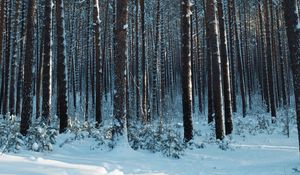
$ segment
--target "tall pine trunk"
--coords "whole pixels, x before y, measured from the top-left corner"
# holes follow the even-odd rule
[[[191,8],[191,4],[190,0],[182,0],[181,3],[181,49],[182,77],[182,96],[183,114],[184,136],[184,138],[185,142],[189,142],[193,137],[192,111],[192,83],[191,52],[191,48],[190,50],[191,45],[190,40],[192,39],[190,36],[190,27]]]
[[[123,134],[126,125],[126,72],[127,48],[126,44],[127,34],[127,27],[128,29],[127,19],[128,13],[127,8],[128,4],[128,0],[117,0],[116,5],[116,28],[114,32],[115,38],[115,52],[116,54],[114,62],[115,67],[114,70],[115,75],[114,80],[114,94],[113,115],[116,121],[114,122],[115,128],[115,132]]]
[[[215,112],[215,117],[216,139],[218,139],[222,140],[225,136],[224,110],[223,91],[222,81],[221,66],[221,60],[219,44],[220,42],[218,34],[219,34],[218,23],[218,21],[216,15],[217,10],[216,5],[216,0],[208,0],[206,9],[206,13],[208,20],[207,27],[206,25],[207,35],[207,42],[210,43],[212,65],[212,69],[213,75],[212,73],[213,87],[213,105]]]
[[[26,135],[31,123],[32,113],[33,108],[32,105],[33,101],[32,92],[32,79],[33,75],[32,70],[34,50],[34,29],[33,31],[34,25],[34,16],[35,0],[28,0],[27,20],[26,29],[27,27],[26,34],[26,40],[25,49],[26,49],[24,62],[26,63],[24,66],[24,80],[22,110],[21,117],[20,132],[22,135]]]
[[[266,52],[267,68],[268,86],[270,100],[271,114],[272,118],[274,118],[276,117],[276,113],[275,96],[273,84],[273,70],[272,55],[271,36],[270,26],[269,17],[270,17],[269,12],[269,5],[268,0],[264,0],[264,9],[265,23],[266,47]]]
[[[102,122],[102,114],[101,110],[102,106],[102,81],[103,83],[102,76],[102,67],[100,55],[100,13],[99,4],[98,0],[94,0],[94,12],[93,10],[94,30],[95,53],[96,65],[96,121],[97,125],[101,124]],[[103,55],[105,51],[105,49],[104,48],[102,52]],[[104,57],[105,55],[101,58],[104,59],[106,59]]]
[[[51,53],[52,42],[51,38],[52,30],[51,31],[52,23],[52,0],[46,0],[45,3],[44,21],[43,36],[44,41],[41,43],[43,43],[42,66],[42,118],[45,123],[49,124],[50,122],[50,113],[51,107],[50,109],[51,99],[51,75],[50,71],[51,71],[50,65],[52,52]],[[36,97],[39,98],[41,97]]]
[[[224,97],[225,120],[225,123],[226,135],[231,134],[233,129],[232,118],[232,110],[231,91],[230,70],[229,66],[229,62],[227,54],[226,46],[225,29],[225,25],[223,11],[223,5],[222,0],[217,0],[218,6],[218,18],[219,22],[220,40],[220,52],[222,68],[223,81]]]
[[[65,33],[64,12],[64,5],[63,0],[56,0],[56,21],[57,29],[56,28],[57,35],[57,86],[58,90],[57,101],[59,109],[57,110],[59,111],[60,125],[59,132],[61,133],[65,131],[68,125],[68,116],[67,111],[68,113],[67,98],[67,85],[66,62],[66,56]]]
[[[293,77],[294,88],[295,98],[296,109],[297,123],[298,134],[299,146],[299,152],[300,150],[300,97],[300,54],[299,56],[300,50],[300,41],[299,43],[300,37],[300,25],[298,9],[297,4],[297,0],[285,0],[283,2],[285,18],[287,36],[288,40],[288,44],[291,58],[291,62]]]

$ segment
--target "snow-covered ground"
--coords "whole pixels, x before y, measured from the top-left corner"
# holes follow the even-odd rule
[[[300,164],[297,144],[298,144],[295,128],[292,130],[290,139],[283,134],[276,133],[270,134],[265,133],[250,135],[252,134],[234,134],[230,142],[229,149],[225,150],[220,149],[218,145],[214,143],[206,143],[205,148],[199,149],[187,149],[184,154],[180,159],[167,158],[159,153],[155,154],[141,150],[136,151],[131,149],[128,145],[119,143],[115,149],[111,150],[90,149],[95,140],[87,138],[69,143],[60,148],[59,145],[65,141],[66,135],[60,135],[57,139],[58,143],[54,147],[54,151],[41,153],[22,150],[19,154],[7,153],[0,155],[0,175],[11,175],[15,174],[26,175],[124,175],[191,175],[291,175],[300,174]],[[197,139],[205,138],[205,135]]]

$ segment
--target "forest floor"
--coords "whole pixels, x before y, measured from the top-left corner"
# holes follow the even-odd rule
[[[103,149],[91,149],[95,141],[90,138],[83,139],[60,146],[69,136],[66,134],[58,135],[57,142],[52,152],[36,152],[23,150],[17,154],[13,153],[5,153],[0,156],[0,175],[7,175],[17,174],[24,175],[124,175],[225,175],[295,175],[300,174],[300,162],[298,150],[298,145],[297,134],[295,125],[291,125],[289,138],[285,135],[279,125],[274,126],[269,126],[268,129],[261,129],[267,123],[259,122],[248,117],[239,119],[235,123],[236,130],[229,141],[222,146],[226,149],[221,149],[219,144],[213,141],[211,130],[205,123],[195,123],[195,128],[200,128],[194,142],[204,143],[204,148],[190,148],[186,149],[183,156],[179,159],[166,157],[159,153],[154,154],[144,150],[135,151],[126,144],[119,143],[113,150]]]

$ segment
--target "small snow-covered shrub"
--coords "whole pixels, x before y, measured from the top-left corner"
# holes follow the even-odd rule
[[[4,118],[6,119],[1,120],[0,125],[0,151],[3,152],[17,152],[21,149],[24,144],[24,138],[19,132],[19,122],[16,121],[16,116],[10,116],[8,115]]]
[[[135,126],[136,127],[131,127],[131,128],[128,133],[129,135],[129,142],[130,142],[133,149],[140,149],[149,150],[149,151],[154,153],[159,151],[160,146],[160,142],[161,138],[157,128],[150,126],[141,127]]]
[[[167,129],[167,130],[162,133],[164,133],[161,140],[161,149],[162,153],[168,157],[176,158],[179,159],[184,153],[184,148],[183,139],[180,135],[180,134],[171,129]]]
[[[158,129],[154,129],[149,127],[146,127],[140,132],[138,137],[141,139],[140,146],[141,149],[145,149],[150,151],[154,153],[160,151],[160,144],[162,140],[160,133],[159,133]]]
[[[56,142],[56,138],[58,134],[58,131],[54,128],[48,126],[43,123],[36,123],[31,127],[29,129],[26,138],[26,144],[28,149],[31,150],[39,152],[44,151],[52,151],[53,149],[53,144],[57,143]]]
[[[210,144],[212,144],[216,142],[215,127],[214,123],[210,123],[208,127],[209,127],[209,132],[206,132],[204,136],[204,142]]]
[[[83,122],[83,123],[80,121],[76,119],[74,120],[70,120],[69,122],[69,126],[66,132],[68,133],[72,133],[74,136],[75,137],[70,139],[72,140],[79,140],[83,139],[89,135],[89,132],[88,132],[92,126],[87,122]]]
[[[94,128],[90,130],[89,135],[90,137],[95,139],[96,143],[96,145],[94,145],[90,148],[93,149],[102,149],[106,147],[107,148],[110,150],[111,150],[116,146],[116,142],[117,141],[113,140],[113,131],[112,127],[107,127],[109,128]]]
[[[226,136],[223,140],[217,140],[217,144],[220,149],[225,151],[228,150],[233,150],[233,147],[229,144],[231,143],[230,138],[229,140]]]
[[[206,148],[206,144],[204,143],[196,143],[195,141],[191,140],[191,141],[185,144],[185,146],[186,148],[191,150],[198,149],[202,149]]]
[[[133,149],[137,150],[138,149],[147,150],[153,153],[160,152],[164,155],[168,157],[176,158],[180,158],[183,154],[185,147],[184,142],[183,144],[183,139],[179,133],[172,129],[166,129],[163,127],[158,127],[147,125],[149,126],[140,126],[140,128],[137,124],[137,126],[131,127],[131,128],[128,134],[129,134],[129,141]]]
[[[235,128],[235,133],[238,135],[244,136],[246,134],[250,134],[255,136],[255,135],[264,133],[271,134],[274,132],[275,126],[275,125],[271,123],[271,117],[266,115],[258,114],[253,114],[255,115],[251,115],[244,117],[246,118],[241,117],[237,117],[234,124]]]
[[[93,145],[91,145],[90,149],[94,150],[95,149],[101,149],[106,148],[110,149],[110,150],[114,148],[117,142],[113,140],[113,127],[102,127],[104,126],[98,127],[96,125],[96,123],[90,122],[92,123],[87,122],[83,122],[83,123],[76,119],[74,120],[70,120],[69,123],[69,127],[66,132],[69,136],[58,146],[62,147],[67,144],[70,143],[85,139],[94,139]]]

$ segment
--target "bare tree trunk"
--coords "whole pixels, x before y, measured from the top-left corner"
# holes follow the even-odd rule
[[[300,97],[300,54],[299,56],[300,50],[300,41],[299,43],[300,35],[300,30],[299,25],[300,25],[298,9],[297,4],[297,0],[285,0],[283,2],[285,18],[287,36],[288,40],[288,44],[291,58],[291,66],[293,75],[293,79],[295,98],[296,107],[297,123],[298,134],[299,146],[299,152],[300,150]]]
[[[114,61],[115,69],[114,67],[115,75],[114,81],[115,86],[114,91],[114,102],[113,107],[114,105],[113,113],[115,121],[114,123],[116,132],[123,134],[124,130],[126,126],[126,98],[127,100],[126,93],[126,65],[127,56],[126,52],[127,48],[126,43],[128,23],[127,22],[128,13],[127,8],[128,4],[128,0],[117,0],[116,5],[116,28],[114,32],[116,41],[115,46],[116,56]]]
[[[144,0],[140,0],[141,14],[141,30],[142,36],[141,34],[142,50],[141,60],[142,62],[142,80],[143,84],[142,95],[142,110],[143,120],[145,124],[149,119],[148,116],[148,94],[148,79],[147,74],[146,49],[146,42],[145,23],[145,4]]]
[[[270,17],[269,12],[269,5],[268,0],[264,0],[264,9],[265,22],[266,46],[267,67],[268,79],[268,85],[270,101],[271,112],[272,120],[273,121],[276,116],[275,95],[274,93],[273,80],[273,66],[272,57],[271,38],[270,28],[269,17]]]
[[[102,123],[102,86],[103,78],[102,80],[103,75],[102,70],[103,72],[102,65],[100,54],[100,12],[98,0],[93,0],[94,4],[94,9],[93,13],[94,13],[93,17],[94,21],[94,33],[95,33],[94,37],[95,49],[96,69],[96,122],[98,126]],[[104,59],[105,59],[105,55],[101,58]],[[106,52],[104,48],[102,52]],[[109,10],[107,9],[106,9],[107,11]],[[108,0],[107,3],[108,5]],[[104,39],[105,41],[105,36]]]
[[[3,100],[3,92],[4,74],[3,69],[4,71],[4,67],[3,62],[4,64],[3,55],[3,33],[5,26],[4,22],[5,18],[5,2],[6,1],[2,0],[1,3],[0,21],[0,62],[1,78],[1,84],[0,89],[1,87],[0,94],[0,114],[3,114],[1,110],[1,108]]]
[[[219,38],[218,33],[219,35],[218,22],[216,15],[217,10],[216,7],[216,0],[208,0],[206,9],[208,21],[206,28],[207,32],[207,42],[210,44],[212,56],[212,68],[213,76],[212,76],[214,88],[213,86],[213,101],[214,105],[215,115],[216,138],[222,140],[225,136],[225,131],[224,110],[223,88],[222,85],[221,64],[221,60],[219,44]]]
[[[158,62],[159,52],[160,34],[160,6],[161,0],[157,0],[156,13],[156,18],[155,37],[155,44],[154,57],[152,57],[152,106],[151,119],[155,119],[153,118],[158,115],[158,107],[157,102],[158,91],[157,86],[158,74],[157,70],[158,66],[157,67]]]
[[[232,101],[232,110],[233,112],[237,112],[236,95],[236,69],[235,65],[236,61],[235,60],[238,51],[236,51],[236,46],[234,35],[234,30],[235,30],[234,26],[236,21],[234,21],[234,16],[236,15],[235,10],[235,0],[228,0],[228,7],[229,29],[228,33],[229,37],[229,50],[231,62],[231,84],[232,89],[231,93]]]
[[[231,84],[230,78],[229,61],[227,55],[226,47],[225,30],[225,25],[223,11],[223,5],[222,0],[217,0],[218,6],[218,18],[219,22],[220,40],[220,52],[222,67],[223,83],[224,99],[225,119],[225,123],[226,135],[231,134],[233,129],[232,118],[232,108],[231,93],[231,89],[230,82]]]
[[[27,20],[26,31],[26,42],[25,49],[26,49],[24,62],[26,63],[24,66],[24,80],[23,97],[23,101],[21,119],[20,132],[22,135],[26,135],[29,128],[31,124],[32,111],[33,109],[32,105],[33,101],[32,92],[32,78],[33,76],[32,71],[34,48],[34,29],[33,31],[34,25],[34,16],[35,0],[28,0]]]
[[[12,15],[11,16],[12,10],[12,2],[7,1],[6,4],[6,35],[5,60],[5,65],[4,69],[5,69],[4,83],[4,90],[3,103],[2,110],[4,115],[6,115],[8,111],[9,101],[9,81],[11,69],[10,70],[11,54],[11,32],[11,25],[12,25],[11,21]]]
[[[56,10],[57,40],[57,77],[58,95],[57,100],[59,108],[60,127],[59,129],[60,133],[64,132],[66,129],[68,125],[68,120],[67,91],[67,86],[66,82],[67,77],[66,70],[66,64],[65,66],[66,60],[65,32],[64,17],[64,5],[63,0],[56,0]]]
[[[240,81],[240,92],[242,100],[242,109],[243,117],[247,116],[246,115],[246,109],[247,107],[245,93],[245,86],[244,69],[242,52],[243,48],[242,46],[243,42],[241,40],[241,33],[239,39],[239,34],[237,21],[236,16],[234,16],[235,20],[235,33],[237,45],[237,62],[238,70]],[[239,12],[239,19],[241,22],[241,16]]]
[[[52,52],[51,47],[52,47],[51,43],[52,31],[51,29],[52,25],[52,0],[49,0],[45,1],[44,23],[43,34],[44,41],[42,42],[43,44],[43,52],[42,57],[43,55],[43,59],[42,66],[43,64],[42,73],[42,118],[45,123],[50,124],[50,114],[51,106],[50,108],[51,100],[51,79],[50,74],[51,76],[51,70],[50,65],[52,57],[51,58]]]
[[[20,6],[21,2],[18,0],[17,0],[15,6],[16,6],[15,9],[14,30],[13,34],[14,32],[13,42],[14,40],[13,47],[12,57],[13,56],[11,67],[12,73],[11,71],[10,90],[10,104],[9,102],[10,113],[11,115],[15,115],[15,93],[16,87],[15,89],[16,75],[15,77],[16,73],[17,59],[18,59],[17,55],[18,49],[18,42],[19,38],[18,37],[19,25],[20,19],[19,21],[20,11]]]
[[[190,13],[191,8],[190,5],[190,0],[182,0],[181,3],[181,52],[182,74],[182,96],[183,114],[184,136],[184,138],[185,142],[189,142],[193,137],[192,111],[192,87],[191,56],[191,48],[190,50],[191,45],[190,40],[193,38],[190,38],[190,24],[190,18],[191,14]]]
[[[20,58],[18,64],[18,74],[17,85],[16,102],[16,115],[20,115],[21,112],[22,98],[21,99],[23,88],[23,84],[24,66],[23,62],[24,62],[23,56],[24,54],[24,48],[25,42],[24,44],[25,38],[25,22],[23,21],[25,18],[25,10],[26,2],[24,1],[22,1],[21,16],[21,20],[20,35],[21,38],[20,43]]]

